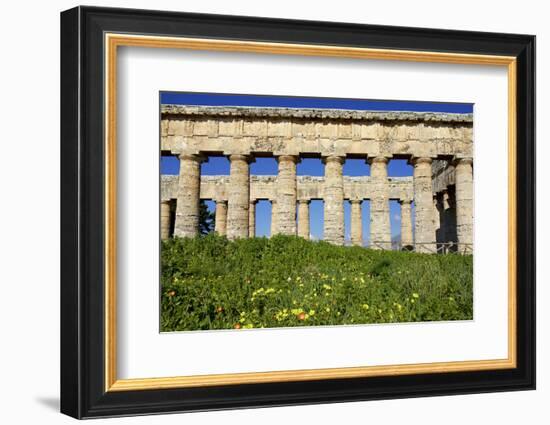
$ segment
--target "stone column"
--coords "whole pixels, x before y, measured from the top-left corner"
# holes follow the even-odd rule
[[[298,200],[298,236],[299,236],[307,240],[310,236],[310,227],[309,212],[309,208],[310,200]]]
[[[412,246],[413,242],[412,222],[411,215],[411,200],[400,200],[401,210],[401,248]]]
[[[325,167],[324,206],[324,240],[336,245],[344,245],[344,207],[343,203],[344,199],[343,178],[343,164],[345,160],[343,157],[335,156],[329,156],[324,159]]]
[[[250,199],[249,164],[249,157],[245,155],[230,155],[230,177],[228,187],[228,204],[227,227],[227,237],[232,240],[239,238],[247,238],[249,234],[249,205]]]
[[[271,204],[271,228],[270,232],[272,237],[278,233],[277,226],[278,217],[277,208],[277,201],[272,199]]]
[[[351,241],[352,245],[359,246],[363,246],[362,233],[362,212],[361,210],[362,200],[351,200]]]
[[[438,194],[438,203],[439,221],[440,225],[438,233],[436,234],[436,238],[438,242],[445,243],[449,242],[447,238],[448,231],[447,228],[448,223],[446,221],[446,211],[444,206],[445,202],[445,195],[443,190],[442,192]]]
[[[471,253],[473,241],[473,170],[472,166],[473,162],[471,158],[464,158],[455,160],[455,181],[456,223],[456,227],[459,253]]]
[[[160,210],[160,232],[161,240],[165,240],[169,239],[170,235],[170,224],[171,206],[169,200],[164,200],[166,201],[161,201]]]
[[[174,231],[175,236],[184,237],[195,237],[199,232],[199,216],[200,194],[200,165],[204,158],[200,155],[184,154],[179,156],[180,162],[180,168],[178,189],[176,210],[175,227]]]
[[[370,207],[371,239],[371,249],[391,249],[391,231],[389,201],[389,188],[387,176],[387,168],[388,158],[384,157],[375,157],[368,160],[371,166],[371,171],[372,193]]]
[[[444,237],[446,242],[456,242],[456,217],[455,213],[454,202],[451,195],[448,190],[444,190],[442,198],[443,218]]]
[[[296,167],[299,157],[290,155],[280,155],[278,159],[277,194],[277,211],[278,221],[277,228],[279,233],[287,235],[296,235],[296,208],[297,194],[296,171]]]
[[[255,237],[255,230],[256,232],[255,226],[256,204],[257,200],[251,200],[249,204],[249,235],[248,233],[249,238],[251,238]]]
[[[436,246],[439,252],[441,245],[438,244],[445,241],[442,233],[443,232],[442,225],[442,217],[443,213],[442,209],[442,205],[439,199],[439,195],[437,193],[433,195],[433,223],[436,239]]]
[[[433,224],[433,207],[432,184],[432,171],[431,167],[432,159],[427,157],[413,158],[414,173],[413,174],[414,182],[415,222],[415,237],[416,251],[427,253],[435,253],[435,232]]]
[[[216,200],[215,224],[215,231],[221,236],[225,236],[227,233],[227,201],[223,200]]]

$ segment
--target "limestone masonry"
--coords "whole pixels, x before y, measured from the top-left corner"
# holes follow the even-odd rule
[[[255,236],[255,202],[268,199],[272,204],[272,232],[309,238],[309,204],[311,200],[324,200],[324,240],[339,245],[344,244],[344,201],[351,201],[351,243],[362,246],[361,203],[370,199],[371,249],[392,249],[389,200],[397,200],[401,205],[401,247],[422,252],[441,252],[454,251],[471,253],[473,240],[473,163],[472,114],[355,111],[351,110],[161,105],[161,154],[180,157],[180,176],[161,175],[161,236],[164,240],[172,235],[193,237],[198,234],[200,199],[216,201],[215,231],[231,239]],[[200,176],[200,164],[209,156],[226,156],[230,162],[230,176]],[[296,167],[302,157],[320,157],[325,165],[325,177],[296,176]],[[276,157],[279,169],[277,176],[250,176],[250,164],[256,157]],[[347,158],[363,159],[370,164],[370,177],[347,177],[342,174],[344,162]],[[388,177],[387,166],[390,159],[407,159],[414,168],[413,177]]]

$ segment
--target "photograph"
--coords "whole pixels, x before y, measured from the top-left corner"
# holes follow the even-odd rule
[[[535,36],[524,33],[528,26],[507,27],[488,18],[493,12],[464,7],[444,16],[449,22],[395,7],[387,20],[352,10],[344,21],[293,2],[286,16],[256,16],[253,10],[241,15],[223,9],[200,12],[79,6],[61,12],[60,32],[54,31],[60,56],[60,150],[46,148],[42,136],[29,139],[50,155],[59,154],[60,167],[41,153],[28,157],[59,173],[61,200],[60,263],[47,260],[60,270],[60,297],[44,305],[59,305],[59,411],[77,419],[286,406],[313,405],[371,400],[369,417],[387,420],[387,412],[370,412],[381,400],[473,394],[464,400],[513,406],[496,393],[535,389],[536,343]],[[45,173],[13,171],[9,176],[29,179],[34,189]],[[17,98],[28,104],[11,109],[28,121],[29,97],[19,96],[20,85],[14,85]],[[413,403],[405,416],[426,419],[425,407]],[[46,205],[45,191],[34,190],[33,206]],[[441,412],[478,412],[479,408],[440,408]],[[510,9],[506,23],[527,21]],[[20,141],[22,123],[8,140]],[[416,14],[422,21],[408,22]]]
[[[159,93],[160,141],[160,332],[354,325],[418,322],[473,320],[474,196],[474,139],[473,135],[474,103],[256,95],[163,91]]]

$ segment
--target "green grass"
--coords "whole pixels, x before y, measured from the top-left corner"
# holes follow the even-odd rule
[[[322,242],[311,242],[298,237],[276,236],[270,239],[258,238],[229,241],[225,238],[211,234],[205,237],[172,239],[162,243],[161,268],[161,331],[168,331],[328,325],[455,320],[473,319],[473,281],[472,256],[422,254],[388,251],[378,251],[357,247],[338,247]]]

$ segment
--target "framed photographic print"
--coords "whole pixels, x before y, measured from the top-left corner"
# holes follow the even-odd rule
[[[535,40],[533,36],[120,9],[79,7],[61,13],[62,162],[61,412],[79,418],[530,389],[535,387],[535,285],[534,80]]]

